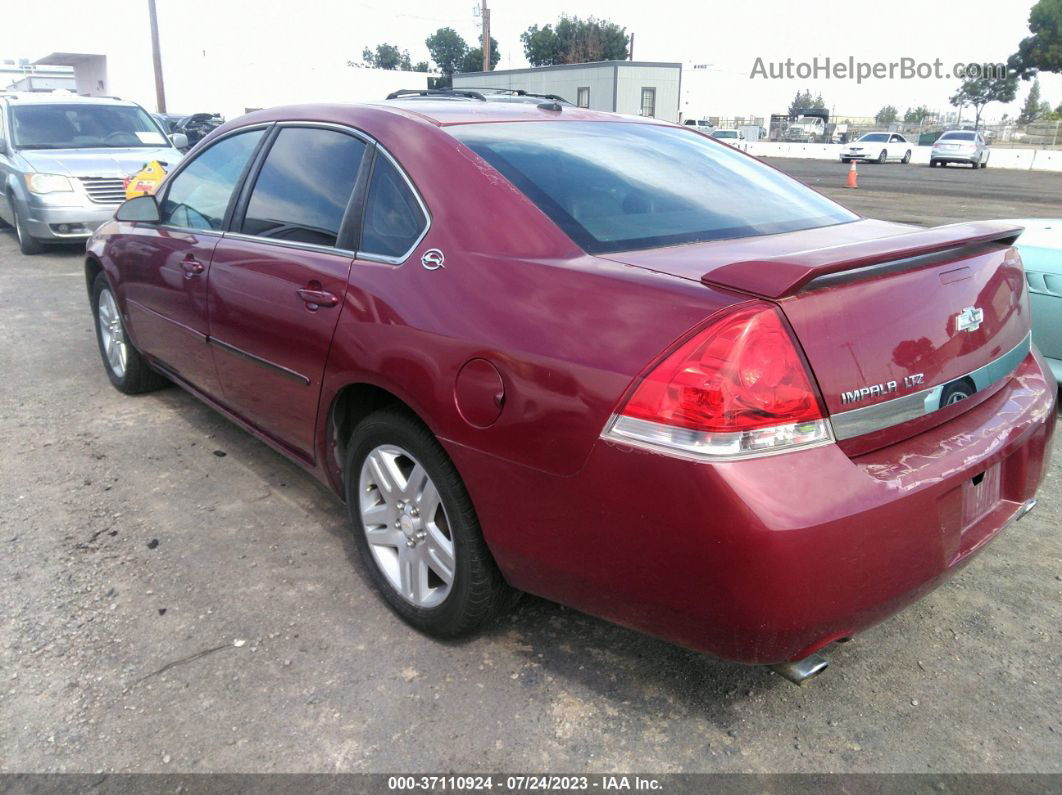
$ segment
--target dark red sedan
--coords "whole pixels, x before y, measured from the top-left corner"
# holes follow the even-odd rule
[[[175,381],[314,474],[345,500],[364,563],[389,606],[412,625],[440,637],[469,632],[527,591],[729,660],[772,664],[797,681],[823,668],[816,652],[879,621],[922,596],[1035,504],[1055,421],[1057,386],[1030,342],[1028,299],[1013,224],[971,223],[925,229],[860,218],[772,168],[691,129],[553,104],[501,104],[458,98],[397,100],[368,106],[295,106],[254,113],[214,130],[169,176],[157,196],[132,199],[89,241],[86,274],[105,370],[118,390],[136,394]]]

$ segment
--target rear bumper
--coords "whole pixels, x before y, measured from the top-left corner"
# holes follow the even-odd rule
[[[971,164],[976,163],[980,161],[980,155],[976,153],[972,154],[960,154],[952,152],[939,152],[933,151],[931,154],[931,160],[944,163],[950,163],[948,162]]]
[[[698,463],[603,441],[597,444],[583,470],[571,477],[552,477],[457,446],[447,446],[471,491],[488,543],[505,574],[515,586],[699,651],[745,663],[771,663],[799,659],[836,639],[852,635],[884,619],[933,589],[999,533],[1034,495],[1045,471],[1055,421],[1057,386],[1038,355],[1030,354],[1002,390],[960,417],[892,447],[851,459],[836,445],[724,464]],[[1001,499],[981,520],[963,527],[963,486],[997,463],[1000,467]]]

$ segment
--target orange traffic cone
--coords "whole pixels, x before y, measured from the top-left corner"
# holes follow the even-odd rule
[[[852,159],[847,178],[847,188],[854,189],[858,188],[857,181],[857,172],[856,161]]]

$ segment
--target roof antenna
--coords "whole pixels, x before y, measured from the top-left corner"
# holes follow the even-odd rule
[[[538,109],[557,112],[562,112],[562,105],[555,101],[551,101],[538,104],[537,107]]]

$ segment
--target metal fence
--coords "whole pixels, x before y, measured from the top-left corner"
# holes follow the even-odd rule
[[[929,145],[945,131],[957,129],[973,129],[973,119],[942,122],[939,117],[931,116],[917,123],[894,122],[890,124],[878,124],[874,118],[837,113],[831,116],[829,122],[820,124],[813,119],[795,120],[783,115],[772,116],[763,136],[766,140],[814,143],[843,143],[854,140],[868,132],[881,131],[898,132],[916,144]],[[1062,149],[1062,121],[1042,121],[1020,126],[1013,120],[987,124],[981,123],[978,128],[994,146],[1005,148],[1035,148]],[[716,126],[742,126],[727,120],[720,120],[728,123]]]

